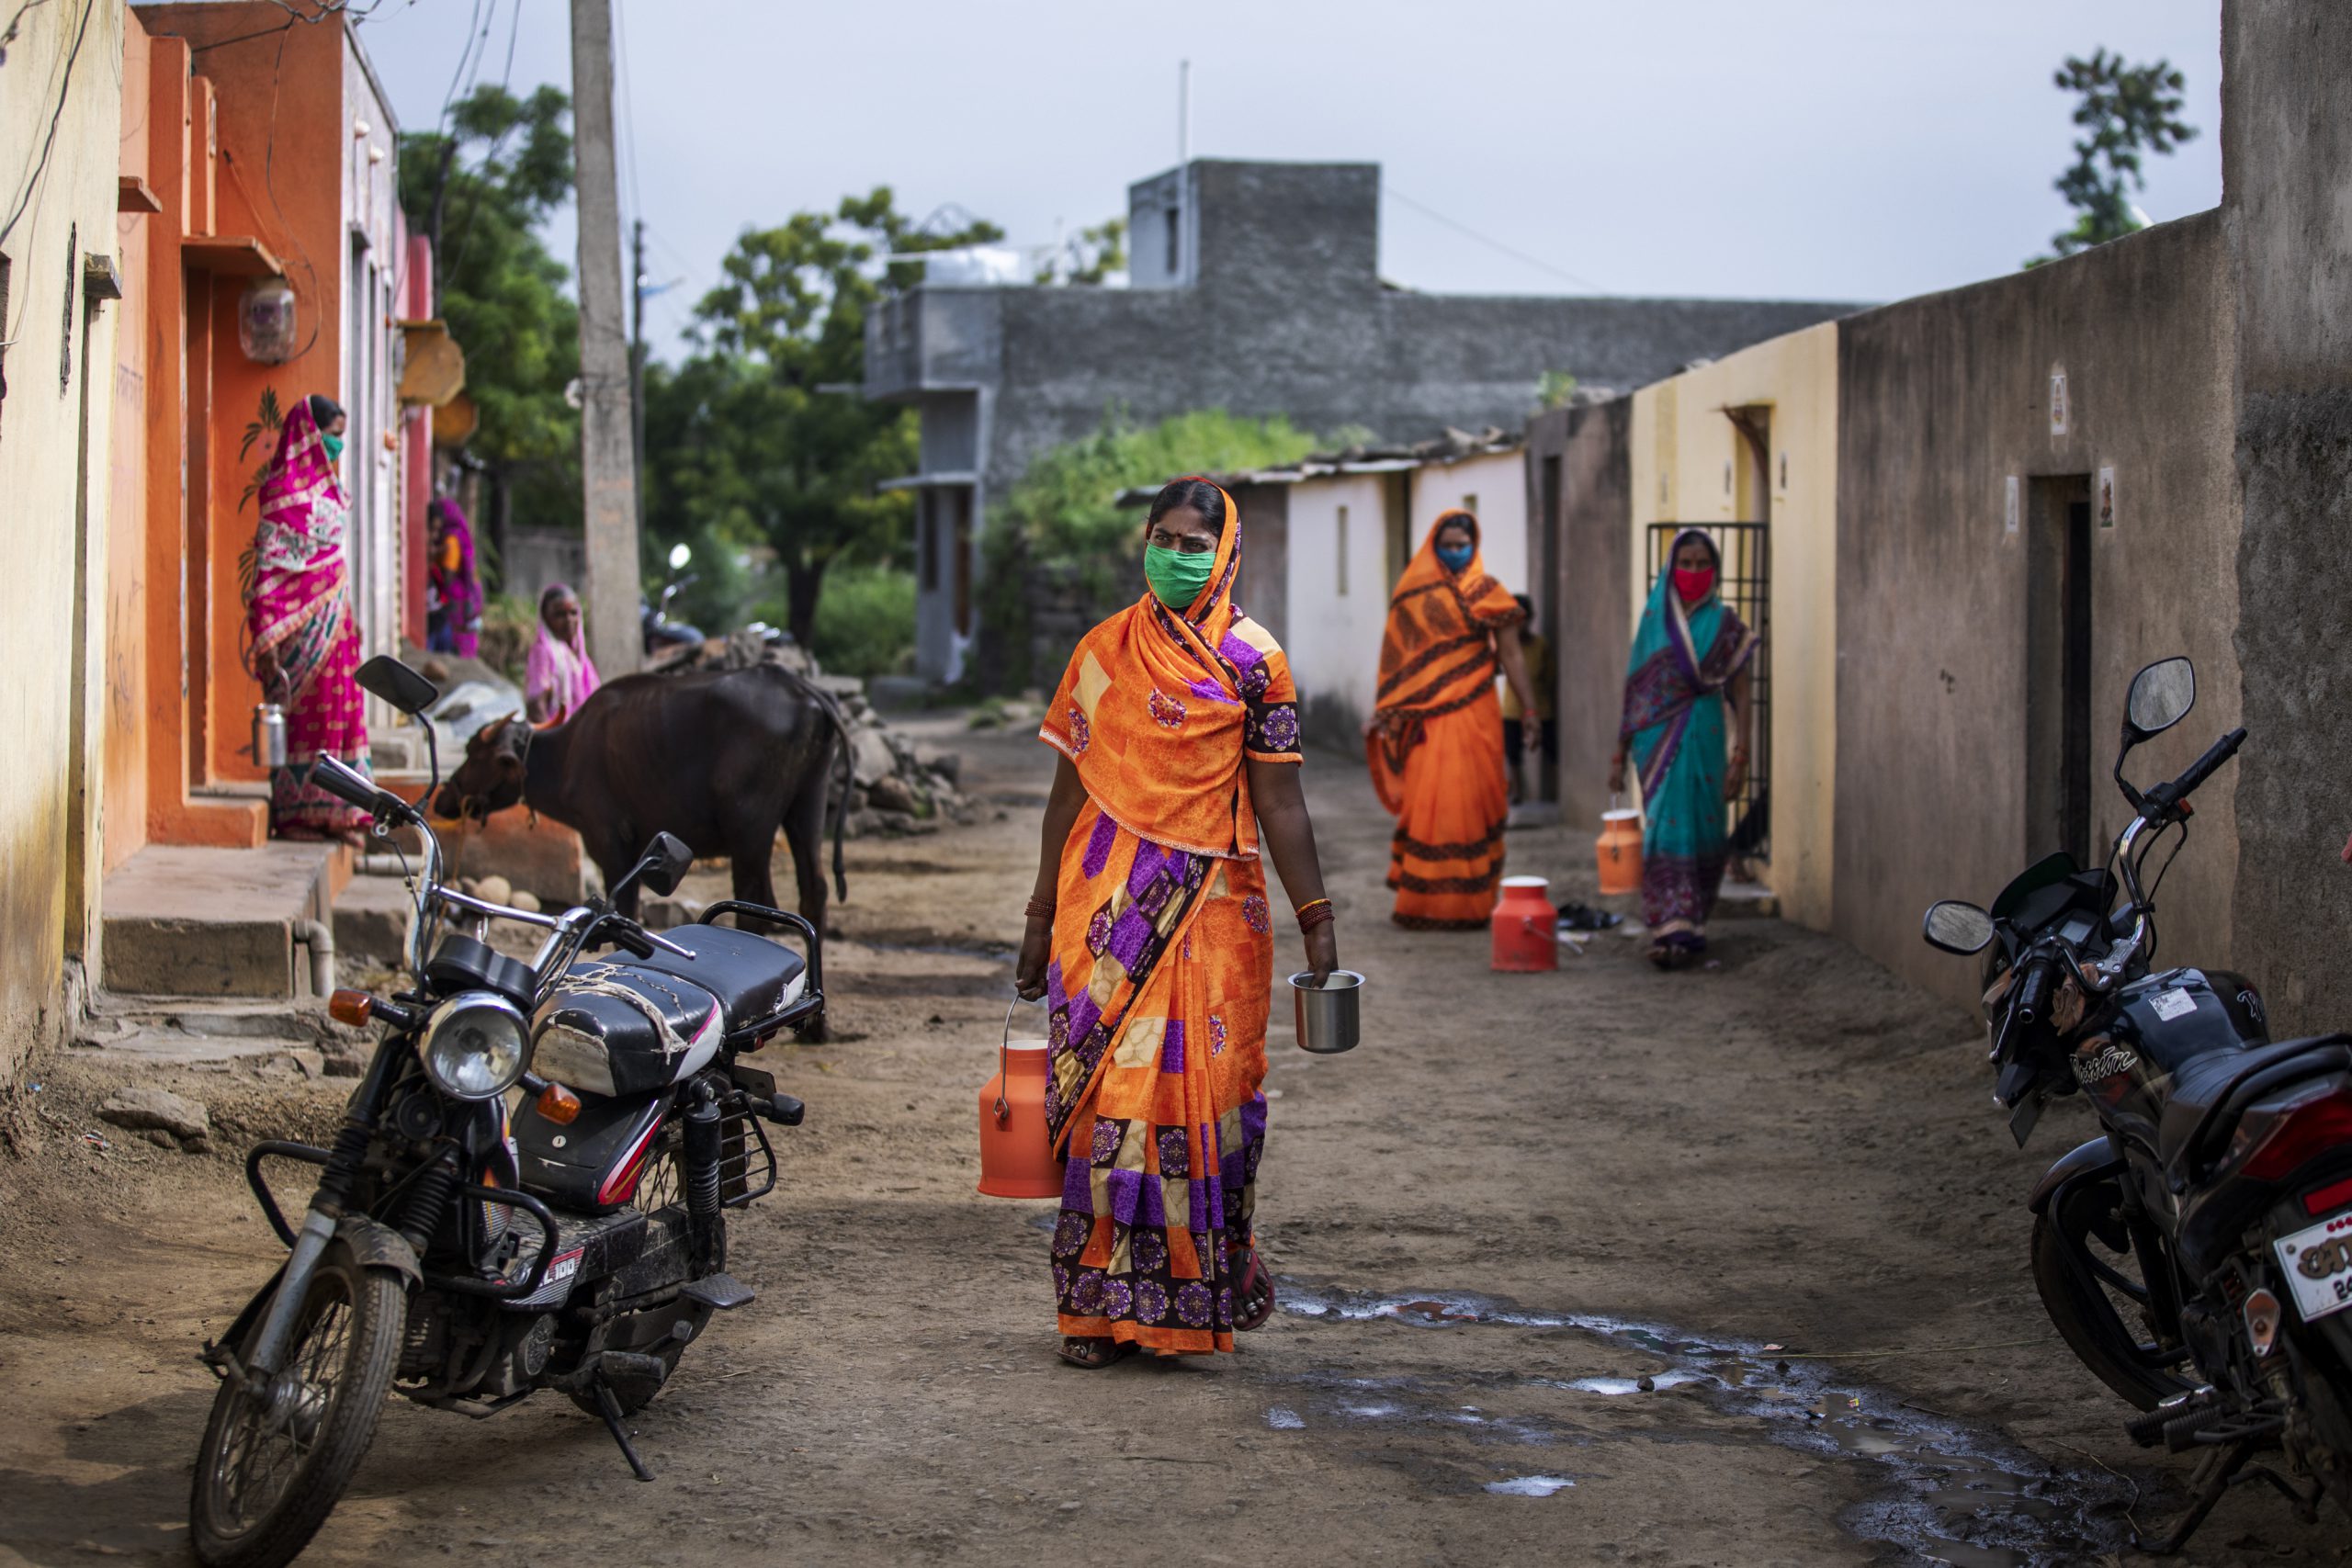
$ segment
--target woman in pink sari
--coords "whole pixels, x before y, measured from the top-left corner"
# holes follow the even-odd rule
[[[540,626],[526,660],[525,691],[527,719],[540,726],[568,719],[602,682],[585,648],[580,602],[567,584],[552,583],[543,592],[540,603]]]
[[[246,604],[251,667],[266,698],[285,707],[288,763],[273,773],[270,817],[273,834],[287,838],[338,838],[356,842],[368,816],[309,783],[311,766],[320,756],[330,755],[365,775],[370,772],[363,695],[354,678],[362,652],[354,614],[346,548],[349,500],[334,473],[346,421],[342,408],[322,394],[297,401],[282,423],[277,446],[258,493],[261,516],[253,549]]]

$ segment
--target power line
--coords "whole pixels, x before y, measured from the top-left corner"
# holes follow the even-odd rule
[[[39,157],[28,175],[14,209],[5,224],[0,224],[0,243],[4,243],[20,220],[42,181],[64,108],[69,100],[72,79],[92,18],[99,0],[85,0],[84,11],[63,68],[57,104],[52,111]],[[32,290],[25,290],[28,305]]]
[[[451,110],[458,98],[460,84],[464,79],[468,62],[474,52],[478,28],[481,21],[482,0],[474,0],[473,10],[469,24],[465,43],[435,124],[444,133],[447,131]]]
[[[1613,292],[1590,280],[1482,233],[1414,199],[1384,182],[1381,188],[1384,194],[1429,218],[1502,254],[1597,293]]]
[[[634,129],[633,96],[633,75],[626,33],[625,6],[621,0],[614,0],[613,6],[617,44],[616,58],[620,87],[621,130],[628,176],[630,217],[642,219],[642,189],[638,169]]]

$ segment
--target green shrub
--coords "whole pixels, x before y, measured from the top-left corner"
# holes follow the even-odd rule
[[[862,677],[903,672],[911,660],[914,638],[916,588],[912,572],[888,567],[836,568],[826,574],[816,615],[813,651],[826,671]],[[767,618],[781,625],[786,618],[779,604]]]
[[[1030,624],[1040,586],[1050,583],[1100,615],[1140,593],[1139,534],[1145,513],[1114,504],[1122,489],[1157,485],[1187,473],[1216,474],[1296,462],[1317,447],[1317,440],[1282,417],[1245,420],[1217,409],[1195,411],[1143,427],[1114,408],[1094,434],[1043,453],[989,513],[981,590],[982,646],[989,665],[974,673],[982,690],[1019,690],[1059,674],[1035,668],[1041,659]]]

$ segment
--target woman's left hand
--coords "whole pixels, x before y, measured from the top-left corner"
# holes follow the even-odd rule
[[[1744,751],[1735,751],[1730,758],[1725,778],[1725,798],[1727,802],[1736,800],[1745,784],[1747,766],[1747,759]]]
[[[1315,984],[1318,988],[1338,965],[1333,922],[1327,920],[1303,934],[1307,964]]]

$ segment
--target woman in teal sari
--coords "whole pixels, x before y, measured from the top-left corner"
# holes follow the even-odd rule
[[[1710,535],[1693,527],[1680,532],[1645,609],[1629,662],[1620,739],[1609,780],[1611,792],[1623,792],[1629,753],[1638,767],[1645,821],[1643,877],[1644,919],[1652,935],[1651,960],[1662,969],[1680,968],[1705,952],[1704,928],[1717,897],[1729,853],[1726,807],[1743,784],[1747,761],[1744,725],[1748,668],[1759,639],[1721,599],[1719,554]]]

